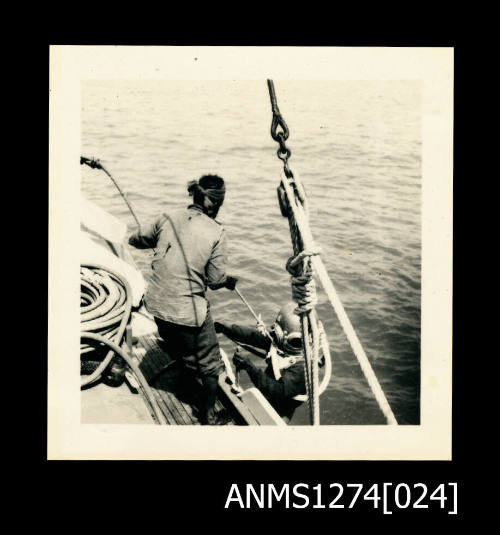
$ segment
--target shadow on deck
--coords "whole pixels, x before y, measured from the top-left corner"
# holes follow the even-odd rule
[[[141,370],[152,389],[161,410],[170,425],[199,425],[198,414],[198,408],[203,394],[201,385],[194,377],[184,370],[181,364],[169,356],[163,341],[159,337],[152,334],[148,334],[139,337],[133,347],[133,354],[139,362],[139,366]],[[218,399],[216,405],[216,411],[224,410],[223,406]]]

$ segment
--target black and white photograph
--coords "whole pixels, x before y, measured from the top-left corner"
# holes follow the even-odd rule
[[[48,364],[48,457],[53,459],[446,460],[451,458],[451,387],[453,48],[154,47],[52,46],[50,84],[49,353]]]

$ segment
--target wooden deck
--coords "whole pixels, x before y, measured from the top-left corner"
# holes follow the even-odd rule
[[[155,334],[146,334],[137,337],[136,343],[132,345],[132,352],[138,363],[155,396],[159,406],[168,424],[173,425],[200,425],[197,415],[197,407],[202,394],[200,382],[184,373],[178,363],[170,357],[162,347],[163,341]],[[217,412],[224,410],[222,403],[218,399],[215,407]],[[234,420],[227,425],[234,425]]]

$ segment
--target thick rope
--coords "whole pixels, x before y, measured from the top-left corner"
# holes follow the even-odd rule
[[[315,309],[316,300],[315,287],[312,280],[312,268],[316,271],[341,324],[376,399],[389,424],[398,425],[396,420],[360,343],[320,258],[317,254],[313,256],[310,251],[314,251],[314,241],[309,226],[308,209],[305,192],[299,177],[289,166],[288,161],[291,154],[285,143],[289,135],[289,131],[279,110],[273,80],[267,80],[273,116],[271,128],[271,137],[280,144],[277,155],[284,165],[278,190],[278,196],[282,215],[288,218],[295,258],[289,263],[292,267],[292,294],[299,306],[297,310],[301,316],[301,325],[305,354],[305,374],[311,421],[314,425],[319,423],[317,383],[317,371],[319,347],[321,343]],[[294,269],[302,259],[302,271]],[[299,254],[309,251],[300,258]]]
[[[120,347],[128,323],[131,315],[131,289],[128,281],[109,269],[97,264],[86,264],[81,266],[81,281],[82,289],[80,301],[81,317],[80,330],[81,354],[95,350],[95,345],[84,343],[83,340],[92,340],[110,348],[105,357],[93,372],[81,380],[81,388],[97,380],[109,365],[115,354],[124,359],[138,380],[148,404],[157,423],[166,424],[165,418],[157,406],[153,393],[141,371],[131,356]]]
[[[145,398],[149,406],[156,423],[160,425],[166,425],[167,423],[161,411],[158,406],[153,393],[148,383],[140,369],[131,356],[118,345],[114,342],[98,334],[89,332],[81,332],[81,339],[89,339],[103,344],[109,347],[112,354],[116,353],[118,355],[123,358],[137,378],[145,394]]]
[[[320,251],[315,248],[312,236],[304,236],[299,229],[293,212],[289,207],[292,201],[300,205],[305,217],[307,213],[306,197],[302,186],[299,182],[294,191],[290,187],[285,189],[285,196],[288,206],[285,210],[288,216],[293,248],[295,256],[287,264],[286,269],[291,275],[292,297],[298,305],[296,313],[301,316],[301,327],[304,350],[304,370],[310,420],[312,425],[319,425],[319,377],[318,368],[320,345],[320,336],[315,308],[317,301],[316,287],[311,264],[311,256],[318,255]]]
[[[321,253],[318,251],[313,252],[307,251],[302,251],[297,256],[293,257],[287,262],[286,269],[291,274],[292,297],[299,305],[295,312],[299,314],[306,312],[312,309],[317,303],[316,285],[313,276],[312,266],[310,261],[310,257]]]
[[[309,313],[309,325],[312,337],[312,355],[313,357],[310,364],[311,368],[312,386],[313,425],[318,425],[320,424],[319,379],[319,362],[320,340],[320,331],[319,331],[317,315],[315,308],[313,308]]]
[[[308,272],[312,268],[320,281],[336,314],[375,398],[389,425],[397,425],[396,419],[357,336],[323,263],[321,257],[317,254],[313,255],[305,253],[312,266],[305,266]],[[285,193],[288,205],[288,216],[292,238],[294,245],[294,252],[296,256],[303,251],[315,251],[314,242],[310,229],[306,209],[300,198],[304,191],[297,173],[292,172],[294,190],[290,180],[282,171],[281,178],[281,185]],[[303,335],[307,334],[305,326],[303,321]],[[300,242],[302,246],[302,251],[297,250]],[[304,344],[306,347],[308,338],[304,338]],[[314,378],[308,378],[312,384]]]
[[[120,277],[109,269],[97,264],[86,264],[81,266],[81,276],[82,290],[80,302],[81,312],[81,331],[107,337],[111,341],[117,344],[121,343],[125,330],[130,318],[132,304],[131,299],[131,289],[127,280]],[[111,362],[115,351],[109,350],[105,358],[91,374],[81,379],[81,387],[85,386],[97,380]],[[86,353],[94,349],[81,341],[81,354]]]
[[[306,315],[302,315],[300,320],[304,351],[304,371],[306,390],[306,394],[308,402],[309,418],[312,425],[316,425],[319,423],[314,417],[314,393],[312,381],[311,366],[312,354],[309,336],[308,319]]]
[[[320,349],[323,355],[323,359],[324,371],[323,376],[321,382],[318,387],[318,395],[321,395],[326,389],[330,381],[332,373],[332,362],[329,345],[322,323],[318,319],[318,324],[320,340],[319,341],[320,345]],[[299,394],[299,395],[294,396],[294,400],[302,402],[308,402],[308,395]]]

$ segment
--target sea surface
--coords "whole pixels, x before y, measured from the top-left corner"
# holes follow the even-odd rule
[[[420,424],[421,171],[421,86],[418,81],[275,81],[279,107],[289,127],[290,165],[299,173],[309,197],[311,228],[327,269],[397,419],[400,424]],[[239,277],[238,288],[267,324],[272,323],[282,303],[291,298],[290,281],[284,266],[292,250],[287,220],[281,216],[276,195],[282,165],[276,155],[277,145],[270,137],[271,112],[266,81],[216,81],[100,80],[85,82],[82,87],[81,130],[81,154],[99,158],[123,188],[143,227],[164,211],[189,204],[185,183],[207,173],[217,173],[227,181],[227,196],[218,217],[227,230],[229,248],[228,272]],[[382,424],[386,423],[332,308],[318,284],[318,313],[325,326],[333,358],[333,374],[328,388],[321,397],[321,423],[335,425]],[[131,233],[135,229],[135,222],[112,182],[103,172],[82,166],[81,189],[85,196],[127,223]],[[208,294],[215,320],[253,324],[253,318],[235,293],[224,289]],[[132,249],[132,253],[146,280],[149,276],[151,252]],[[296,411],[292,424],[308,424],[306,404]],[[221,338],[221,346],[231,355],[234,344]]]

